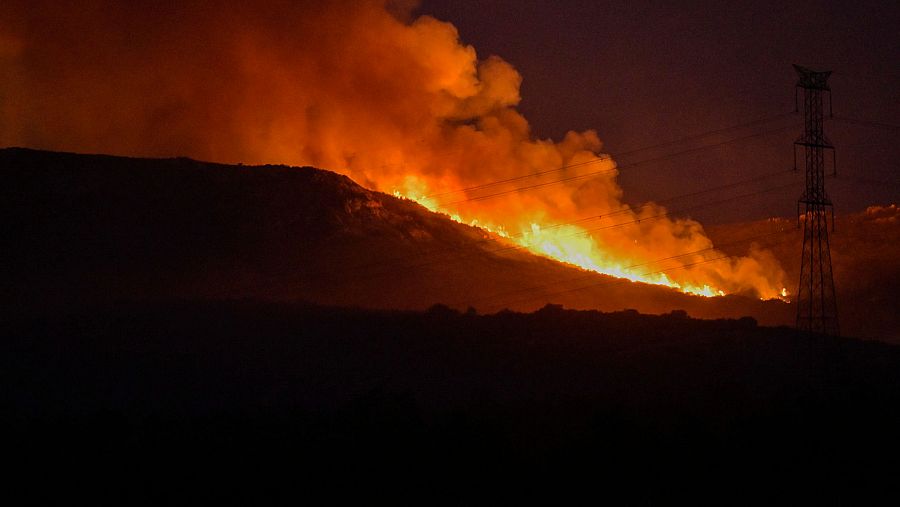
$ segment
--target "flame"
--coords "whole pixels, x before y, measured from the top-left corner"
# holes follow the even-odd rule
[[[707,283],[702,284],[680,283],[672,279],[664,272],[647,272],[637,267],[655,263],[650,262],[639,265],[625,265],[624,259],[612,257],[600,249],[594,240],[584,228],[574,225],[555,226],[547,228],[533,222],[522,228],[520,233],[512,237],[503,227],[480,223],[477,218],[466,222],[458,213],[448,213],[440,207],[436,200],[428,197],[426,193],[406,193],[394,189],[393,196],[419,202],[428,209],[442,214],[457,222],[480,228],[501,238],[507,239],[532,252],[585,270],[642,283],[665,286],[698,296],[709,297],[726,296],[726,291],[711,286]],[[781,293],[782,299],[787,297],[786,289],[782,288]],[[417,180],[408,178],[408,182]]]
[[[707,284],[700,286],[679,283],[670,279],[665,273],[647,273],[634,267],[623,265],[623,259],[612,258],[597,247],[593,239],[580,227],[571,225],[543,230],[539,224],[532,223],[529,232],[524,232],[517,242],[532,251],[587,270],[633,281],[675,288],[687,293],[709,297],[724,295],[724,291],[714,289]]]
[[[0,145],[144,156],[184,156],[226,162],[310,165],[346,174],[363,186],[412,199],[457,221],[479,227],[531,251],[586,269],[641,282],[664,285],[704,297],[741,292],[768,298],[779,296],[785,274],[769,252],[752,248],[744,258],[720,258],[700,224],[690,219],[656,218],[666,210],[652,204],[633,209],[624,204],[615,161],[604,152],[596,131],[568,132],[561,140],[536,139],[518,107],[522,77],[510,64],[495,55],[480,59],[474,48],[461,42],[455,26],[387,0],[335,0],[324,2],[185,0],[167,8],[145,9],[140,2],[93,1],[89,6],[45,0],[7,0],[0,12],[0,72],[0,95],[15,98],[0,104]]]

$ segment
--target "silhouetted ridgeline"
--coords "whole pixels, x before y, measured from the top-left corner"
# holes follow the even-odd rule
[[[829,235],[833,267],[839,307],[839,318],[842,332],[855,337],[870,338],[900,344],[900,275],[900,209],[895,205],[872,206],[861,212],[837,216],[836,228]],[[756,222],[715,226],[709,229],[710,236],[717,245],[727,245],[727,238],[740,234],[748,235],[771,234],[785,229],[799,232],[788,237],[792,240],[772,245],[770,249],[786,270],[791,289],[795,292],[800,270],[799,253],[802,247],[802,238],[797,220],[782,218],[773,218]],[[729,254],[740,254],[740,250],[731,250],[727,246],[723,249]]]
[[[629,479],[642,485],[626,491],[632,501],[666,500],[690,490],[733,501],[757,498],[776,486],[790,485],[810,495],[841,500],[845,488],[865,479],[883,487],[872,473],[892,470],[880,460],[896,458],[900,403],[900,349],[889,345],[845,339],[835,342],[797,338],[791,329],[757,327],[753,319],[701,321],[678,312],[661,316],[564,310],[550,305],[535,313],[462,314],[437,305],[426,313],[364,310],[247,302],[124,305],[89,314],[7,321],[2,347],[6,456],[49,477],[61,470],[101,496],[123,487],[131,497],[162,500],[186,490],[263,499],[272,488],[300,487],[308,480],[379,477],[383,492],[407,491],[423,484],[450,482],[416,499],[426,501],[457,494],[479,484],[502,489],[505,500],[541,488],[559,474],[587,489],[602,488],[606,495]],[[334,495],[373,493],[346,486],[332,490]]]
[[[616,310],[634,308],[645,313],[664,313],[680,307],[697,317],[738,317],[750,314],[766,325],[791,322],[793,309],[789,305],[740,297],[714,298],[691,297],[666,288],[628,282],[591,274],[487,240],[482,230],[456,223],[415,203],[365,189],[342,175],[307,167],[221,165],[185,159],[148,159],[57,153],[12,148],[0,150],[0,228],[7,243],[0,274],[6,282],[0,289],[0,303],[16,312],[53,313],[77,307],[96,307],[119,301],[244,298],[395,309],[425,309],[436,301],[461,308],[534,310],[550,301],[571,307]],[[570,278],[590,289],[545,296],[571,287]]]
[[[575,311],[549,305],[533,313],[460,313],[434,301],[484,308],[490,297],[585,274],[514,249],[501,252],[477,229],[457,224],[414,203],[364,189],[343,176],[311,168],[223,166],[184,159],[152,160],[0,149],[0,225],[4,233],[0,368],[4,455],[14,472],[9,482],[28,487],[30,503],[47,504],[52,497],[87,498],[103,503],[173,503],[194,492],[196,504],[243,499],[248,504],[268,504],[268,493],[288,487],[308,500],[310,483],[333,497],[414,491],[417,505],[448,497],[457,501],[535,499],[538,490],[551,490],[550,502],[576,485],[598,500],[617,489],[634,503],[664,501],[687,490],[728,503],[743,500],[864,501],[846,487],[865,483],[864,492],[880,491],[900,449],[900,349],[883,343],[799,338],[791,329],[756,326],[791,320],[792,306],[737,297],[701,299],[663,288],[597,278],[597,288],[560,296],[565,305],[658,313]],[[484,485],[500,493],[498,497],[468,496],[466,492]],[[777,486],[792,486],[801,496],[767,496]],[[378,478],[377,486],[358,487],[360,478]],[[709,317],[755,317],[701,321],[686,315]],[[540,308],[535,300],[513,309]],[[567,487],[550,486],[562,477]]]

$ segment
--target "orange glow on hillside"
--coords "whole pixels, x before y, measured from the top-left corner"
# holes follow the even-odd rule
[[[702,226],[695,220],[669,217],[664,208],[650,203],[634,209],[625,204],[616,166],[595,131],[568,132],[559,140],[537,139],[518,108],[522,76],[500,56],[479,56],[474,48],[461,42],[455,26],[431,17],[379,0],[338,0],[326,2],[234,2],[226,9],[210,9],[206,2],[179,1],[177,14],[129,8],[130,3],[101,0],[87,7],[44,0],[9,0],[0,14],[0,41],[10,49],[0,51],[1,91],[17,98],[0,105],[0,146],[40,146],[47,149],[143,156],[186,156],[210,161],[309,165],[345,174],[367,188],[408,197],[459,222],[478,226],[530,251],[590,270],[706,296],[739,293],[768,299],[781,296],[785,273],[770,253],[752,248],[742,257],[726,257],[714,249]],[[43,16],[52,20],[53,31],[35,30],[28,23]]]
[[[583,227],[571,224],[545,227],[536,222],[522,223],[515,234],[509,234],[505,228],[475,219],[466,221],[457,213],[449,213],[442,209],[435,199],[427,197],[427,193],[419,185],[419,193],[405,194],[397,190],[393,192],[395,196],[415,201],[432,211],[444,214],[454,221],[484,229],[504,243],[510,243],[539,255],[551,258],[590,271],[637,282],[670,287],[689,294],[706,297],[724,296],[727,292],[709,283],[694,283],[679,281],[664,272],[669,270],[648,271],[647,267],[662,263],[650,262],[635,264],[624,259],[611,256],[600,248],[587,229]],[[760,293],[760,299],[787,298],[787,292],[783,287],[780,291]],[[418,181],[414,177],[406,180]]]

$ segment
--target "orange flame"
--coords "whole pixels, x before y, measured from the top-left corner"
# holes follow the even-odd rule
[[[364,186],[409,197],[458,221],[482,227],[529,250],[594,271],[707,296],[740,292],[767,298],[780,296],[784,273],[769,253],[753,250],[743,258],[721,260],[697,221],[655,217],[665,210],[654,205],[631,209],[623,203],[614,162],[601,152],[601,143],[595,131],[570,132],[559,142],[535,139],[525,118],[518,112],[520,75],[510,64],[495,56],[479,59],[473,47],[461,43],[454,25],[387,5],[387,0],[337,0],[326,2],[254,2],[187,0],[167,8],[143,9],[140,3],[99,0],[86,7],[45,0],[8,0],[0,11],[0,95],[16,98],[0,104],[0,144],[143,156],[186,156],[226,162],[308,164],[347,174]],[[468,191],[435,195],[463,187]],[[601,214],[597,221],[581,220]]]

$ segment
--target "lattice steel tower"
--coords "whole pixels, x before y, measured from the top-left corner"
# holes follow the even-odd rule
[[[833,147],[824,134],[824,94],[828,91],[829,105],[829,114],[831,114],[831,91],[827,82],[831,72],[816,72],[797,65],[793,65],[800,78],[796,86],[795,103],[799,109],[798,96],[802,88],[805,125],[804,134],[795,142],[794,157],[796,170],[797,147],[803,146],[805,153],[806,181],[805,191],[798,203],[798,216],[801,205],[805,205],[805,212],[801,217],[803,229],[803,241],[799,289],[797,295],[797,310],[796,327],[802,332],[835,336],[839,335],[836,297],[832,269],[828,231],[827,211],[831,212],[832,228],[834,224],[833,206],[825,191],[825,151],[831,149],[833,166],[836,170]]]

